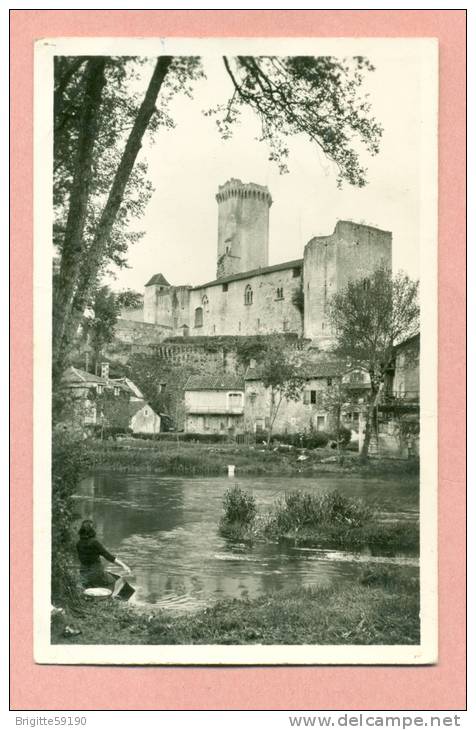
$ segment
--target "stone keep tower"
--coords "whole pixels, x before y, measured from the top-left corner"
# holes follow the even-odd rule
[[[392,268],[392,233],[362,224],[339,220],[331,236],[321,236],[311,239],[305,248],[303,270],[304,316],[304,337],[310,339],[322,349],[330,349],[334,343],[334,336],[327,318],[327,306],[333,295],[344,288],[350,280],[362,279],[371,275],[378,267]]]
[[[269,230],[269,209],[272,203],[272,199],[267,187],[252,183],[243,183],[239,180],[232,178],[219,188],[216,198],[218,206],[217,278],[268,266]]]

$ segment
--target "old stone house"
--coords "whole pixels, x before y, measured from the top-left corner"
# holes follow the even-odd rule
[[[63,409],[64,419],[76,427],[88,430],[98,427],[113,428],[122,428],[127,431],[129,424],[129,405],[131,394],[130,388],[126,384],[111,380],[107,377],[99,376],[72,366],[65,371],[62,379],[61,390],[65,400]]]
[[[161,417],[154,411],[150,405],[143,400],[137,400],[131,399],[129,403],[129,428],[133,434],[158,434],[161,430]]]
[[[185,431],[189,433],[206,434],[227,434],[231,436],[242,433],[244,429],[244,382],[243,378],[223,373],[219,375],[191,375],[186,384],[184,392],[185,408]]]
[[[299,369],[303,382],[301,397],[297,401],[283,399],[273,425],[273,432],[277,434],[290,434],[314,431],[334,432],[339,422],[352,430],[352,439],[358,440],[365,409],[364,403],[366,392],[369,387],[368,376],[360,368],[348,369],[343,361],[326,359],[313,360],[309,359],[303,362]],[[258,433],[269,430],[271,416],[271,388],[265,388],[259,366],[254,365],[248,368],[245,375],[245,427],[248,432]]]
[[[101,377],[75,367],[70,367],[66,370],[62,380],[62,391],[65,398],[64,419],[72,425],[86,432],[101,428],[127,431],[131,430],[134,434],[147,433],[159,433],[161,425],[161,419],[146,402],[139,388],[128,378],[113,379],[108,377],[108,368],[103,365]]]
[[[419,456],[420,423],[419,363],[420,351],[420,335],[417,334],[397,344],[394,349],[395,356],[393,368],[389,371],[385,385],[385,389],[378,407],[377,421],[378,435],[378,453],[393,456],[414,457]]]

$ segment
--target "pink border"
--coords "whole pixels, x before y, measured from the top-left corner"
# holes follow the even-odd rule
[[[12,709],[73,710],[102,709],[349,709],[451,710],[465,708],[465,450],[465,149],[466,18],[464,10],[252,11],[15,10],[11,12],[11,58],[12,102],[11,109],[12,195],[11,298],[12,327],[11,346],[12,450],[11,531],[12,641],[11,687]],[[439,422],[440,426],[439,477],[439,575],[440,661],[435,667],[308,668],[119,668],[35,666],[32,654],[32,158],[33,41],[46,36],[104,36],[363,36],[438,37],[440,46],[439,189]]]

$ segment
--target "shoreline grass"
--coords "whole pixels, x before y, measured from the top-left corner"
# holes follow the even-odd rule
[[[181,443],[133,440],[122,442],[91,440],[88,444],[88,452],[92,469],[101,468],[124,473],[156,473],[166,476],[220,476],[226,474],[228,464],[235,464],[235,474],[240,477],[253,476],[289,476],[310,477],[325,473],[356,473],[369,476],[385,474],[418,475],[418,462],[413,460],[373,458],[364,464],[353,451],[344,452],[342,464],[338,463],[335,451],[328,449],[268,448],[259,445],[213,444],[186,442]]]
[[[225,538],[235,542],[252,542],[256,540],[283,542],[312,547],[343,549],[347,551],[369,549],[374,554],[394,554],[399,551],[410,551],[417,554],[419,550],[419,523],[411,521],[382,522],[379,518],[379,514],[360,499],[355,499],[342,494],[337,490],[317,494],[298,490],[291,491],[276,500],[267,512],[259,513],[253,495],[236,485],[226,490],[223,501],[224,513],[219,524],[219,532]]]
[[[364,570],[357,582],[270,593],[251,600],[231,599],[219,602],[208,608],[186,615],[143,608],[112,601],[93,601],[81,598],[75,613],[67,612],[66,620],[82,631],[80,635],[69,638],[62,636],[62,627],[58,621],[52,623],[52,643],[73,644],[173,644],[178,645],[201,644],[292,644],[296,645],[311,644],[381,645],[418,644],[420,635],[419,606],[419,580],[404,569],[397,566]]]

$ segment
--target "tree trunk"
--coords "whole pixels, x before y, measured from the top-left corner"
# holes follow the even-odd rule
[[[366,417],[365,434],[360,457],[362,461],[366,461],[368,458],[368,454],[371,438],[374,428],[375,411],[377,406],[380,394],[380,387],[376,387],[372,386],[371,396],[367,411]]]
[[[62,375],[58,371],[58,364],[63,362],[65,351],[65,330],[70,315],[82,257],[83,238],[92,173],[93,150],[98,128],[100,106],[102,93],[105,81],[104,72],[106,61],[101,56],[88,60],[85,75],[85,89],[80,122],[74,175],[69,200],[69,208],[62,248],[61,265],[57,283],[54,294],[53,351],[54,380]]]
[[[154,112],[158,94],[172,60],[171,56],[163,56],[158,59],[146,93],[138,112],[128,139],[112,184],[107,201],[100,218],[93,241],[88,250],[81,257],[81,268],[75,268],[75,276],[69,275],[70,292],[74,294],[71,303],[67,308],[59,307],[58,333],[54,350],[54,384],[59,381],[65,366],[67,350],[74,338],[87,306],[90,295],[104,260],[110,235],[123,199],[124,192],[142,143],[142,139]],[[83,198],[83,204],[87,205],[87,193]]]
[[[94,238],[81,271],[77,290],[74,298],[71,325],[73,331],[78,326],[88,302],[89,296],[96,280],[102,264],[111,232],[118,212],[123,199],[125,189],[142,144],[142,140],[154,112],[158,94],[173,58],[169,56],[163,56],[158,59],[146,93],[136,118],[128,139],[111,187],[107,201],[100,218]]]

